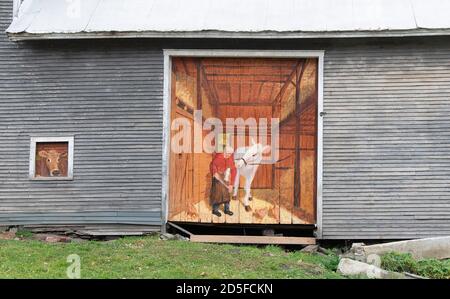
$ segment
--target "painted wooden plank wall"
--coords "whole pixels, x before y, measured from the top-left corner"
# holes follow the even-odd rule
[[[163,65],[162,50],[141,46],[137,43],[124,43],[118,48],[116,43],[105,42],[100,45],[88,42],[81,43],[53,42],[35,44],[31,43],[14,43],[7,40],[4,30],[11,20],[12,1],[2,0],[0,4],[0,208],[0,224],[59,223],[122,223],[156,225],[161,225],[162,111]],[[29,181],[28,174],[30,136],[53,135],[74,136],[74,181]]]

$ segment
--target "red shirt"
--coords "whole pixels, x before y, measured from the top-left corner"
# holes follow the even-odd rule
[[[236,167],[235,167],[233,155],[229,155],[231,156],[227,158],[224,157],[223,153],[217,153],[215,154],[214,154],[212,162],[210,164],[210,170],[213,177],[215,175],[214,174],[218,173],[223,175],[228,167],[229,169],[230,167],[230,180],[229,184],[233,184],[236,176]]]

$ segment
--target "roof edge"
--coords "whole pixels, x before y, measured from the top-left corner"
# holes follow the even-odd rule
[[[446,36],[450,35],[450,28],[446,29],[421,29],[399,30],[361,31],[339,31],[317,32],[277,32],[273,31],[255,32],[238,32],[216,31],[171,31],[167,32],[157,31],[147,31],[119,32],[115,31],[103,32],[86,32],[64,33],[32,33],[22,32],[18,33],[6,32],[11,41],[44,40],[89,39],[137,38],[195,38],[204,39],[208,38],[215,39],[225,39],[229,38],[248,39],[296,39],[319,38],[329,39],[332,38],[357,38],[380,37],[414,37],[437,36]]]

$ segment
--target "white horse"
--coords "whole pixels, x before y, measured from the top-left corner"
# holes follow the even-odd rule
[[[252,145],[248,147],[243,147],[237,148],[234,154],[234,158],[237,172],[234,183],[233,198],[237,198],[240,179],[242,175],[245,179],[245,184],[244,188],[245,192],[244,200],[244,204],[246,211],[251,211],[249,202],[252,198],[251,191],[251,185],[261,162],[263,157],[263,153],[267,153],[272,148],[268,145],[265,146],[259,143],[257,144],[251,139]]]

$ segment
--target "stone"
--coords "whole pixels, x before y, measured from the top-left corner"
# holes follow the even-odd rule
[[[33,236],[33,238],[44,242],[51,243],[59,243],[59,242],[63,243],[67,243],[71,242],[71,238],[67,236],[54,235],[42,234],[37,234]]]
[[[175,240],[183,241],[187,241],[190,239],[179,234],[176,234],[175,236]]]
[[[308,253],[314,253],[318,252],[319,246],[317,245],[309,245],[300,250],[301,252]]]
[[[8,231],[15,234],[17,233],[18,229],[17,227],[10,227]]]
[[[325,255],[329,255],[329,251],[328,250],[324,248],[319,246],[317,250],[318,252],[323,254]]]
[[[13,240],[16,236],[14,232],[8,232],[10,231],[6,232],[0,233],[0,240]]]
[[[163,240],[173,240],[175,239],[175,235],[168,233],[164,233],[160,234],[160,239]]]
[[[70,238],[62,236],[47,236],[44,241],[50,243],[56,243],[61,242],[66,243],[70,242]]]
[[[402,241],[378,244],[366,246],[361,246],[366,256],[372,254],[382,255],[389,252],[409,253],[416,259],[434,258],[437,259],[450,259],[450,236],[447,237],[439,237],[420,239]]]
[[[339,263],[337,271],[345,276],[364,276],[369,278],[382,279],[403,279],[408,278],[404,274],[393,272],[387,271],[376,266],[365,263],[347,258],[342,258]]]
[[[410,278],[417,279],[430,279],[426,277],[425,277],[410,273],[406,272],[404,272],[404,275]]]
[[[160,239],[163,240],[174,240],[185,241],[189,240],[189,239],[183,236],[178,234],[177,234],[164,233],[160,234]]]
[[[358,261],[362,262],[366,262],[366,255],[363,248],[364,244],[365,243],[353,243],[349,251],[348,251],[340,256],[343,258],[347,258]]]

